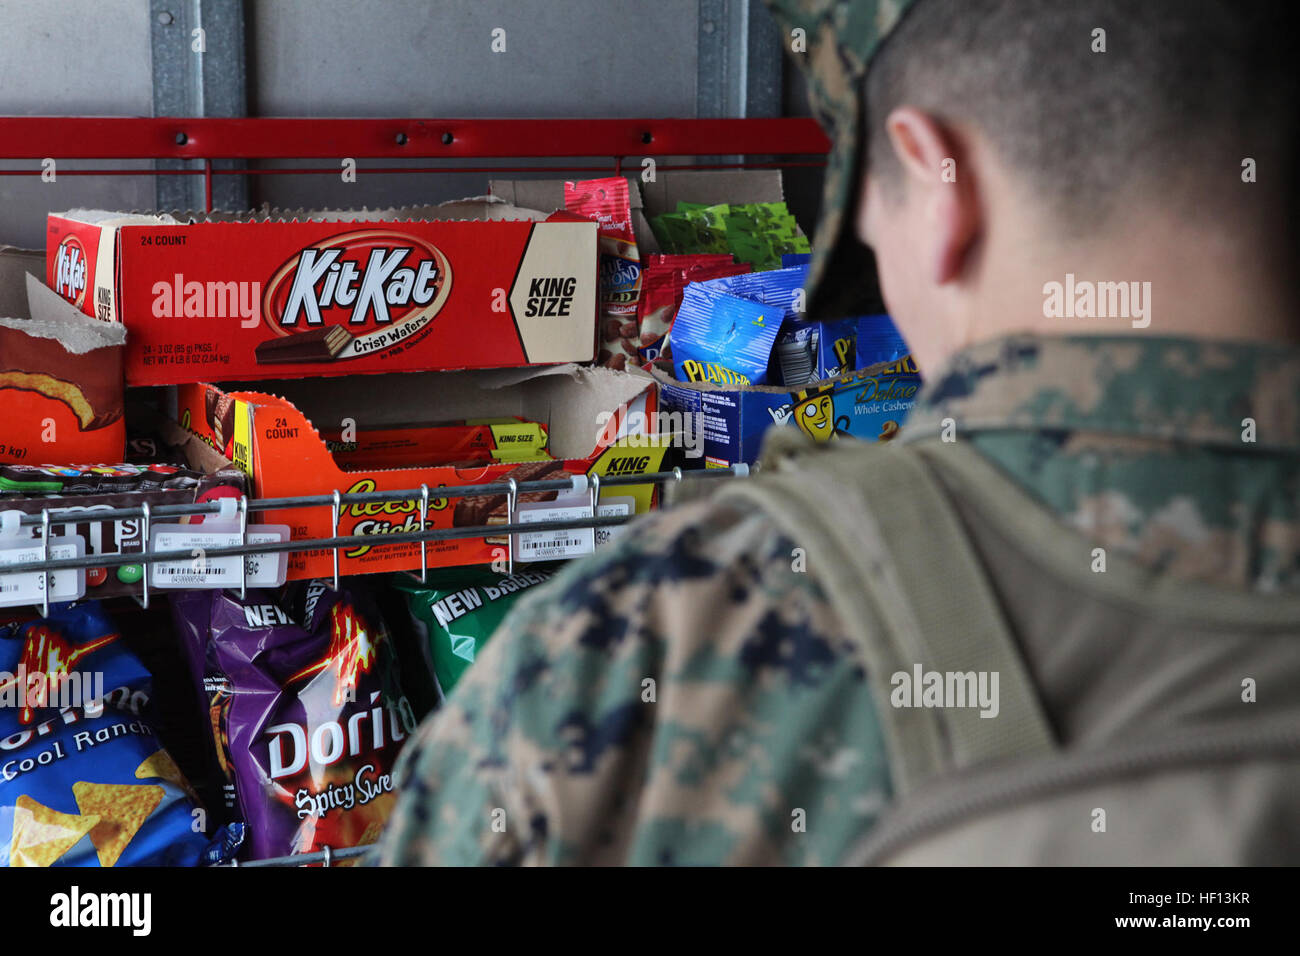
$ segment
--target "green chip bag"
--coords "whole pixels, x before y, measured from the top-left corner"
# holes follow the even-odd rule
[[[553,575],[555,569],[546,567],[504,576],[482,567],[430,571],[426,584],[410,573],[394,575],[391,582],[394,588],[405,597],[414,624],[428,653],[428,661],[443,697],[449,695],[460,677],[471,664],[520,596],[532,586],[543,583]]]

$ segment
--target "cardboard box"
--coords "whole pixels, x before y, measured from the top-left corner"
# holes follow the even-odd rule
[[[432,491],[425,529],[503,523],[505,496],[438,497],[439,488],[494,482],[512,474],[518,480],[596,474],[641,474],[659,470],[667,445],[650,431],[657,409],[657,386],[649,375],[568,365],[539,370],[413,374],[382,379],[382,396],[338,388],[337,383],[311,379],[279,383],[280,395],[234,389],[229,394],[211,385],[191,384],[176,388],[174,411],[182,425],[215,447],[228,449],[233,461],[251,477],[256,496],[263,498],[416,489],[426,483]],[[515,415],[547,425],[549,449],[555,458],[538,477],[537,463],[482,463],[466,466],[344,470],[331,455],[320,433],[350,421],[361,431],[407,422],[415,409],[436,420]],[[419,500],[396,503],[350,505],[342,508],[339,535],[374,535],[375,544],[340,551],[341,574],[419,569],[419,544],[384,545],[383,534],[420,531]],[[506,538],[495,536],[432,542],[427,546],[428,567],[489,563],[506,557]],[[294,539],[331,537],[330,507],[263,512],[260,522],[289,525]],[[654,504],[655,487],[648,484],[602,490],[600,501],[608,513],[644,513]],[[329,549],[292,553],[288,573],[290,580],[332,575],[333,563]],[[575,556],[576,545],[560,555],[540,537],[526,548],[516,539],[516,561]],[[531,512],[558,507],[585,507],[588,498],[525,501]]]
[[[0,400],[5,412],[0,418],[0,462],[31,465],[70,463],[121,462],[125,445],[123,365],[125,330],[88,318],[43,285],[35,276],[25,271],[31,257],[19,252],[0,255],[0,288],[4,288],[5,314],[0,314]],[[25,302],[18,302],[16,289],[23,289]]]
[[[706,383],[679,383],[657,369],[654,374],[659,381],[661,406],[665,412],[700,416],[704,467],[727,467],[739,463],[753,464],[757,459],[764,434],[770,427],[795,423],[819,443],[849,437],[870,441],[891,439],[913,405],[921,383],[918,371],[910,356],[894,363],[878,365],[840,378],[828,379],[794,390],[771,386],[725,388]]]
[[[484,200],[393,211],[234,218],[220,214],[182,223],[173,217],[78,211],[49,215],[45,273],[49,286],[88,315],[127,325],[126,381],[130,385],[159,385],[211,380],[255,380],[440,369],[512,367],[592,360],[595,350],[597,287],[596,224],[584,222],[537,223],[538,213]]]

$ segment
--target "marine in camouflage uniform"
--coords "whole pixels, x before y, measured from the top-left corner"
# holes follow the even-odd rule
[[[705,500],[640,520],[600,553],[568,566],[551,584],[526,596],[448,701],[408,744],[397,773],[398,801],[377,861],[392,864],[837,864],[874,825],[892,797],[888,754],[861,656],[794,541],[753,509]],[[951,429],[1090,541],[1169,575],[1249,592],[1300,592],[1300,351],[1275,346],[1227,344],[1173,338],[1014,335],[964,349],[928,380],[903,431],[907,437]],[[807,30],[815,101],[852,138],[857,106],[850,93],[873,44],[903,5],[806,1],[786,16]],[[827,208],[842,208],[852,190],[847,177],[831,178]],[[814,247],[830,249],[842,233],[838,218]],[[814,40],[864,36],[859,48]]]

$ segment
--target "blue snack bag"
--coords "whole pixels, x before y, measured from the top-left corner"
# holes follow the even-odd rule
[[[688,283],[671,331],[671,343],[675,375],[681,382],[708,382],[727,386],[763,384],[766,380],[772,348],[782,322],[782,313],[773,307],[706,288],[720,279],[702,283]]]
[[[809,268],[805,265],[775,270],[747,273],[708,280],[699,284],[709,291],[724,293],[780,309],[782,321],[799,321],[806,299],[804,288]]]
[[[120,634],[98,601],[55,606],[47,618],[12,622],[0,626],[0,866],[84,866],[195,865],[208,842],[202,833],[204,821],[196,796],[146,719],[152,690],[150,673],[124,645]]]
[[[879,314],[860,317],[856,320],[857,325],[856,344],[856,368],[866,368],[884,362],[892,363],[910,354],[910,350],[889,315]]]

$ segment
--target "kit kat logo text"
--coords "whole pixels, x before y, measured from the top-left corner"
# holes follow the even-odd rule
[[[263,320],[279,338],[258,348],[259,362],[315,362],[347,359],[386,350],[426,333],[450,293],[452,278],[449,260],[437,247],[417,237],[391,230],[361,230],[335,236],[297,252],[272,275],[262,299]]]
[[[83,304],[86,290],[88,265],[85,251],[80,241],[74,236],[68,236],[60,244],[56,252],[54,267],[54,291],[79,307]]]

